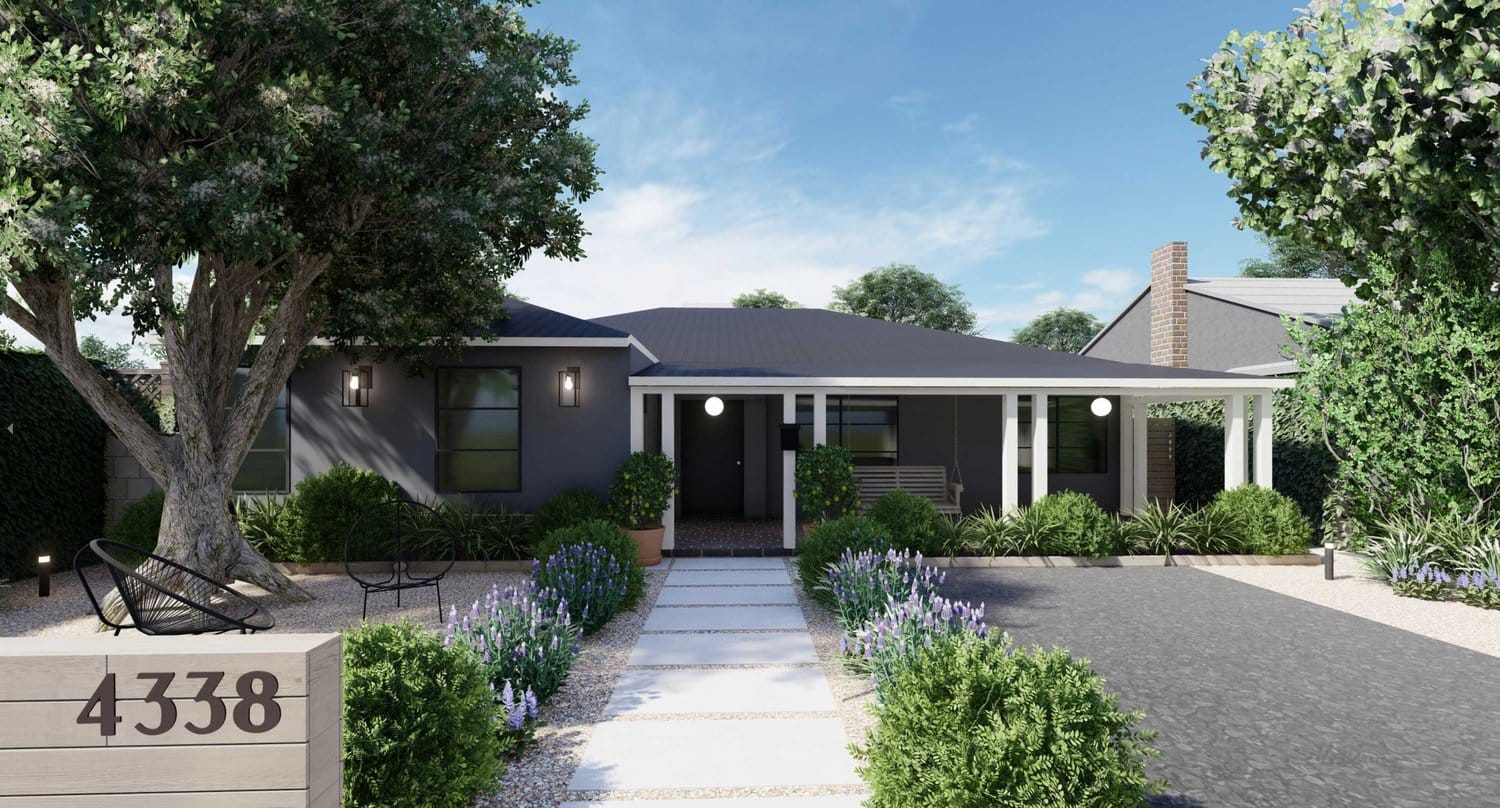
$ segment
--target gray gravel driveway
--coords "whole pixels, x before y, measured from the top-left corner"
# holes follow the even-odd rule
[[[1102,569],[949,569],[945,595],[987,603],[987,618],[1022,644],[1060,645],[1092,661],[1126,709],[1146,710],[1145,726],[1156,730],[1163,758],[1153,764],[1153,774],[1172,783],[1170,795],[1153,802],[1164,806],[1500,806],[1500,659],[1187,567]]]

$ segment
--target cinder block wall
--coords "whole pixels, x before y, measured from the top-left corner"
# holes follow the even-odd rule
[[[117,437],[110,433],[106,439],[105,460],[108,472],[106,515],[106,525],[113,525],[124,506],[160,488]]]

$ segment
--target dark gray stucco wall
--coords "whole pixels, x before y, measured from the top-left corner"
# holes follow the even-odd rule
[[[499,504],[520,512],[532,511],[549,496],[576,486],[605,495],[616,469],[629,450],[628,348],[471,348],[456,356],[435,354],[431,358],[433,367],[519,367],[521,371],[521,490],[515,493],[446,495]],[[289,379],[292,483],[324,471],[338,461],[373,470],[396,482],[407,495],[421,500],[435,496],[435,371],[411,377],[401,363],[374,365],[369,407],[349,408],[341,406],[341,372],[350,365],[343,356],[311,360]],[[580,367],[580,407],[558,407],[557,389],[558,371],[571,366]]]
[[[1290,341],[1285,327],[1279,316],[1197,294],[1188,294],[1188,364],[1194,369],[1221,370],[1282,361],[1286,358],[1283,351]]]
[[[898,451],[900,465],[941,465],[947,467],[952,480],[955,451],[954,431],[955,401],[958,424],[957,457],[964,489],[962,503],[965,512],[973,512],[984,506],[1000,509],[1002,493],[1003,398],[998,396],[904,396],[899,399]],[[1116,405],[1110,416],[1106,452],[1106,472],[1102,474],[1049,474],[1049,491],[1073,490],[1089,494],[1106,510],[1117,511],[1119,504],[1119,399],[1112,399]],[[1029,504],[1031,497],[1031,474],[1019,474],[1019,497],[1021,504]]]
[[[1150,359],[1150,310],[1149,295],[1138,298],[1103,334],[1083,355],[1115,361],[1149,363]]]

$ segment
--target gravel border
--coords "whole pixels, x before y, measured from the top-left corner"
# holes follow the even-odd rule
[[[846,734],[851,744],[863,744],[867,730],[874,726],[875,720],[867,708],[875,701],[875,688],[868,678],[850,671],[844,663],[842,653],[839,648],[843,630],[831,612],[808,597],[793,565],[789,564],[796,587],[798,601],[811,632],[819,663],[833,692],[837,706],[837,712],[845,727]]]

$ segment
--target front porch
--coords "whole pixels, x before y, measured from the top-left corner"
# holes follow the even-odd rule
[[[682,479],[680,493],[665,516],[664,549],[696,554],[754,548],[771,541],[768,528],[778,524],[781,551],[796,550],[799,522],[793,485],[797,449],[832,442],[849,448],[861,465],[941,467],[962,489],[962,513],[986,507],[1008,512],[1056,490],[1085,492],[1107,510],[1130,513],[1148,502],[1148,404],[1214,398],[1225,400],[1224,486],[1229,489],[1250,481],[1269,488],[1273,469],[1270,395],[1286,380],[1253,378],[1118,380],[1080,379],[1048,380],[1048,386],[1007,384],[991,379],[839,380],[638,376],[631,378],[630,449],[661,451],[678,463]],[[740,549],[727,525],[757,524],[756,537]]]

